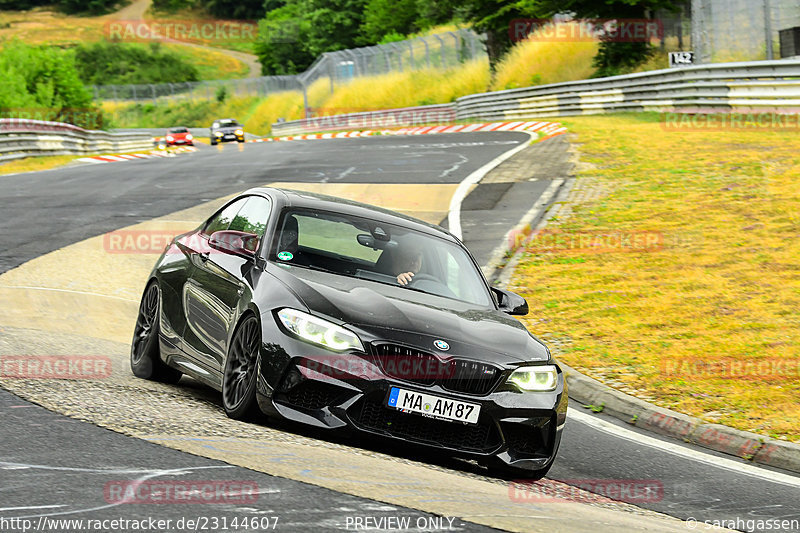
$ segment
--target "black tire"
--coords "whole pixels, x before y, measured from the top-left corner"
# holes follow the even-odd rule
[[[242,143],[244,143],[244,139],[240,140],[237,140],[237,142]]]
[[[173,384],[178,382],[182,374],[178,370],[168,366],[161,360],[159,344],[159,328],[160,294],[157,284],[153,282],[146,288],[141,301],[131,346],[131,354],[130,363],[133,374],[137,377],[154,381]]]
[[[551,461],[546,467],[538,470],[531,470],[512,467],[498,459],[494,458],[489,460],[487,466],[491,474],[501,479],[508,480],[531,481],[537,481],[545,477],[555,461]]]
[[[211,146],[215,146],[217,143],[216,139],[210,138],[210,144]]]
[[[223,407],[228,417],[239,420],[251,420],[261,415],[256,398],[256,387],[261,339],[260,324],[254,315],[248,315],[237,327],[230,344],[223,373],[222,386]]]

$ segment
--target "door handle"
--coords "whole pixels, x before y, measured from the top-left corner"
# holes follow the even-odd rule
[[[198,254],[200,258],[203,262],[206,262],[209,258],[209,253],[207,252],[203,252]]]

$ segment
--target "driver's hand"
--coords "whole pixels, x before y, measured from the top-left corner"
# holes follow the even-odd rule
[[[404,286],[411,282],[412,278],[415,274],[412,272],[404,272],[406,273],[402,273],[397,276],[397,281],[399,284]]]

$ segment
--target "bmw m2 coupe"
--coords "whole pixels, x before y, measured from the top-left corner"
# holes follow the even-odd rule
[[[222,392],[223,409],[231,418],[244,419],[263,414],[328,429],[340,429],[447,451],[450,455],[474,458],[502,475],[544,477],[556,456],[568,407],[564,376],[546,346],[510,315],[526,315],[529,306],[519,295],[488,285],[473,257],[460,241],[444,229],[398,213],[342,199],[295,191],[259,187],[234,198],[194,231],[176,237],[159,258],[144,289],[132,343],[131,368],[137,377],[175,383],[184,373]]]

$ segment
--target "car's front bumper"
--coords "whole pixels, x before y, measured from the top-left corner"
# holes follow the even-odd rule
[[[427,386],[391,377],[384,372],[374,354],[360,353],[336,354],[274,331],[282,336],[280,345],[265,342],[257,389],[259,406],[267,415],[276,416],[327,429],[345,428],[434,448],[446,449],[454,454],[482,458],[495,457],[507,465],[522,469],[539,470],[545,467],[555,458],[566,416],[567,400],[563,374],[559,372],[558,387],[552,392],[520,392],[504,385],[508,374],[502,374],[489,394],[480,395],[451,392],[436,384]],[[480,416],[477,424],[446,421],[400,411],[386,406],[390,386],[480,405]]]
[[[215,134],[213,137],[218,142],[244,142],[244,136],[242,135],[230,134],[226,133],[221,136]]]

